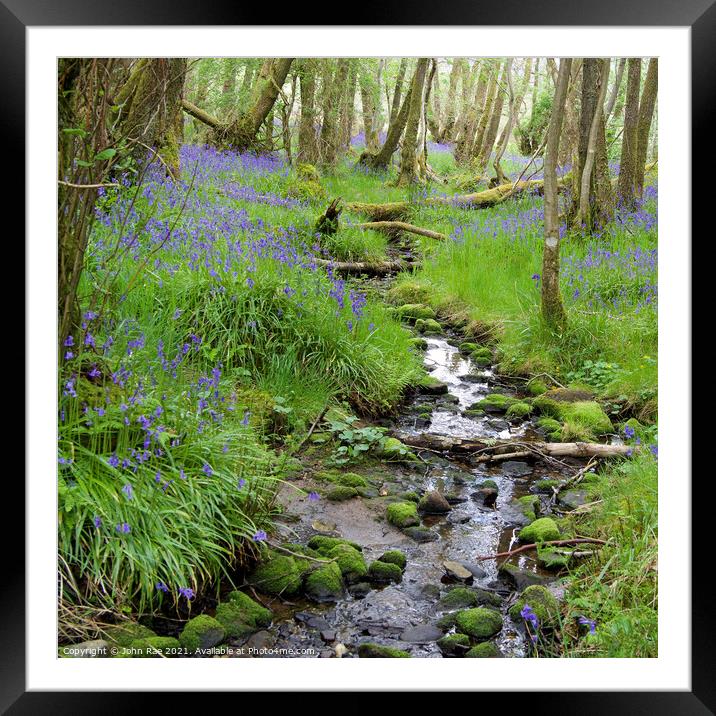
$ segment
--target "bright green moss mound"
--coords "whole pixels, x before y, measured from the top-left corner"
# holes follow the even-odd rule
[[[396,438],[390,437],[383,441],[380,452],[380,456],[388,460],[403,461],[417,461],[418,459],[406,445]]]
[[[182,646],[191,652],[195,652],[198,649],[208,649],[222,642],[225,637],[226,632],[222,624],[212,617],[207,615],[200,615],[193,618],[188,621],[179,637],[179,640]]]
[[[358,496],[358,492],[355,487],[345,486],[341,485],[330,490],[327,494],[327,499],[331,501],[344,501]]]
[[[499,633],[502,627],[502,618],[499,612],[492,609],[481,607],[477,607],[458,612],[455,619],[457,628],[462,632],[478,640],[486,640]]]
[[[176,656],[181,646],[180,642],[176,638],[156,636],[133,641],[130,646],[133,650],[137,650],[141,653],[130,655],[135,657],[158,658]]]
[[[520,541],[527,543],[536,543],[560,539],[560,532],[558,527],[554,520],[548,517],[543,517],[533,521],[533,522],[520,530],[519,537]]]
[[[388,521],[392,524],[400,528],[419,525],[420,521],[417,511],[417,505],[413,502],[396,502],[387,506],[386,512]]]
[[[465,655],[466,658],[498,658],[502,657],[502,654],[494,643],[486,641],[471,648]]]
[[[428,302],[432,293],[430,287],[413,281],[405,281],[394,286],[388,291],[386,297],[388,302],[394,305],[415,304],[424,304]]]
[[[505,412],[514,404],[520,402],[515,398],[501,394],[488,394],[481,400],[471,405],[469,410],[476,410],[498,412]]]
[[[396,648],[384,646],[373,643],[364,643],[359,645],[358,652],[360,658],[410,658],[410,654],[407,652]]]
[[[330,551],[337,545],[348,545],[360,552],[362,552],[362,546],[357,543],[341,538],[319,535],[315,535],[309,539],[307,544],[309,548],[315,550],[323,556],[327,556]]]
[[[311,571],[306,578],[304,587],[306,595],[310,598],[318,602],[331,601],[336,601],[343,595],[343,586],[341,570],[336,562],[330,562]]]
[[[381,561],[375,561],[370,564],[368,571],[369,578],[372,582],[385,583],[393,582],[397,583],[402,580],[402,570],[398,565]]]
[[[608,416],[597,402],[592,400],[578,400],[574,402],[554,399],[555,391],[549,391],[544,394],[536,397],[533,402],[534,407],[540,410],[542,414],[560,421],[568,426],[571,435],[588,439],[613,432],[613,426]]]
[[[436,314],[434,310],[428,306],[421,304],[406,304],[401,306],[397,310],[397,314],[399,318],[416,320],[421,319],[435,319]]]
[[[424,375],[417,381],[416,386],[424,393],[438,394],[441,393],[447,393],[448,389],[447,385],[441,381],[429,375]]]
[[[507,409],[506,414],[509,417],[525,417],[530,415],[532,411],[532,406],[527,403],[523,402],[518,402],[513,404]]]
[[[497,490],[498,486],[496,482],[490,478],[479,483],[479,487],[484,489],[485,488],[493,489]]]
[[[546,628],[553,628],[558,625],[559,617],[559,605],[553,594],[546,588],[540,585],[533,585],[526,588],[521,594],[517,601],[509,610],[510,617],[517,623],[521,623],[523,619],[520,613],[527,604],[536,615],[541,629]]]
[[[404,554],[398,550],[389,550],[379,557],[378,561],[396,565],[402,570],[406,569],[407,560]]]
[[[337,564],[344,579],[349,583],[353,583],[361,580],[368,572],[366,562],[362,554],[353,547],[348,544],[337,544],[325,555],[330,558],[335,559]]]
[[[442,327],[436,320],[427,318],[429,319],[420,319],[416,320],[415,327],[417,331],[423,334],[433,335],[442,333]]]
[[[556,487],[560,484],[560,480],[550,479],[543,479],[534,483],[534,488],[539,492],[552,494],[552,488]]]
[[[227,636],[237,637],[271,625],[273,615],[271,611],[259,604],[246,594],[239,591],[232,591],[228,596],[228,601],[219,604],[216,611],[216,619],[224,626]]]
[[[529,522],[533,522],[536,518],[539,510],[540,504],[539,498],[535,495],[527,495],[517,499],[516,504],[518,508]]]
[[[150,629],[135,622],[128,622],[107,628],[105,633],[109,642],[118,646],[125,647],[130,646],[133,641],[149,638],[156,637],[156,633]]]
[[[453,609],[477,606],[478,602],[478,598],[475,592],[465,587],[456,587],[446,594],[440,600],[440,605],[445,608],[449,608]]]
[[[368,481],[362,476],[352,472],[341,474],[338,480],[340,485],[357,488],[364,487],[368,487]]]
[[[468,342],[463,342],[459,344],[459,351],[464,354],[468,355],[480,349],[480,347],[477,343],[466,341]]]
[[[250,577],[250,581],[258,590],[268,594],[276,594],[291,595],[295,594],[300,590],[305,566],[297,562],[293,557],[272,553],[271,557],[257,566]]]
[[[483,346],[478,348],[470,353],[471,360],[477,365],[482,367],[490,365],[492,363],[493,357],[491,349]]]
[[[414,338],[409,339],[409,344],[418,350],[425,350],[428,346],[427,342],[424,338],[418,337],[414,337]]]

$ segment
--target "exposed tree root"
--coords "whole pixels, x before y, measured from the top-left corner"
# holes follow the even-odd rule
[[[546,541],[539,545],[534,543],[522,546],[513,550],[505,552],[497,553],[493,555],[476,557],[478,561],[490,560],[500,558],[507,558],[520,553],[538,548],[538,546],[570,546],[587,543],[594,544],[605,545],[606,541],[594,538],[576,538],[573,539]]]

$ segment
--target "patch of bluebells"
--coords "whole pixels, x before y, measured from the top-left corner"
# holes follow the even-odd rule
[[[527,627],[528,632],[533,643],[536,643],[538,639],[539,627],[539,621],[537,616],[529,604],[525,603],[520,612],[520,614],[524,620]]]

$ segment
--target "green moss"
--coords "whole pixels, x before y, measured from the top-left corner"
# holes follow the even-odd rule
[[[477,366],[487,366],[491,364],[493,360],[493,355],[491,349],[484,347],[480,347],[469,354],[471,359]]]
[[[458,612],[456,616],[456,625],[460,631],[476,639],[481,640],[489,639],[500,631],[502,627],[502,618],[499,612],[489,608],[477,607]]]
[[[477,343],[467,341],[469,342],[464,342],[460,343],[459,348],[460,352],[468,355],[481,348]]]
[[[179,640],[182,646],[191,652],[195,652],[198,649],[208,649],[222,642],[225,636],[225,629],[217,620],[210,616],[202,614],[189,620],[180,635]]]
[[[392,524],[400,528],[419,525],[420,521],[417,511],[417,505],[413,502],[397,502],[388,505],[386,512],[388,521]]]
[[[329,491],[326,496],[329,501],[344,501],[352,498],[358,496],[358,492],[354,487],[344,486],[337,486]]]
[[[536,396],[540,395],[548,391],[548,385],[541,380],[537,378],[533,378],[528,382],[526,386],[528,391],[531,395]]]
[[[297,593],[301,587],[303,573],[306,569],[292,557],[271,552],[270,558],[258,565],[250,576],[250,582],[260,591],[270,594],[292,595]]]
[[[514,404],[520,402],[515,398],[503,395],[504,394],[488,394],[481,400],[471,405],[469,410],[475,410],[499,412],[505,412]]]
[[[388,291],[386,297],[389,303],[394,305],[415,304],[424,304],[428,302],[433,292],[429,286],[413,281],[405,281],[394,286]]]
[[[529,415],[532,411],[532,406],[524,402],[518,402],[513,404],[507,409],[506,414],[509,417],[525,417]]]
[[[396,565],[402,570],[405,570],[408,561],[402,551],[396,550],[389,550],[379,557],[378,561]]]
[[[305,592],[308,597],[318,602],[331,601],[336,601],[343,595],[343,586],[341,570],[336,562],[331,562],[315,569],[308,574],[305,581]]]
[[[427,342],[424,338],[418,337],[413,338],[409,339],[409,344],[415,348],[419,350],[425,350],[428,346]]]
[[[134,651],[138,650],[140,654],[132,654],[132,656],[137,656],[153,658],[162,658],[163,655],[171,657],[177,654],[177,652],[171,653],[167,653],[171,650],[177,650],[181,648],[181,644],[176,638],[170,637],[157,636],[133,641],[130,646]]]
[[[445,632],[446,632],[455,627],[456,623],[456,613],[448,613],[439,618],[436,622],[436,626]]]
[[[239,591],[232,591],[228,596],[228,601],[219,604],[216,611],[216,619],[224,626],[227,636],[238,637],[270,625],[272,620],[272,612],[259,604],[244,593]]]
[[[460,608],[473,607],[478,605],[478,598],[476,592],[464,587],[456,587],[443,596],[440,600],[440,605],[445,608],[456,609]]]
[[[380,561],[376,561],[371,563],[368,569],[368,574],[369,578],[372,582],[385,583],[393,582],[397,583],[402,580],[402,569],[396,564]]]
[[[435,311],[428,306],[421,304],[406,304],[401,306],[397,310],[397,316],[401,319],[409,319],[413,320],[424,319],[435,319]]]
[[[445,655],[451,655],[464,653],[469,649],[470,643],[470,638],[464,634],[457,633],[453,634],[447,635],[438,640],[437,644],[441,651]]]
[[[348,545],[360,552],[362,552],[362,547],[360,544],[341,538],[319,535],[315,535],[309,539],[307,544],[309,548],[315,550],[323,556],[327,556],[336,545]]]
[[[417,504],[420,500],[420,496],[417,492],[411,491],[407,491],[399,494],[399,498],[403,501],[408,501],[413,502]]]
[[[391,460],[412,462],[413,461],[418,461],[418,459],[411,450],[396,438],[391,437],[384,440],[381,446],[380,452],[380,456],[386,459]]]
[[[427,374],[421,377],[415,385],[425,393],[434,394],[448,393],[448,389],[447,385],[441,381]]]
[[[150,629],[135,622],[126,622],[115,626],[109,627],[104,631],[108,641],[118,646],[127,647],[134,641],[148,638],[157,637],[156,633]]]
[[[337,481],[344,486],[357,488],[362,487],[369,487],[367,480],[362,476],[351,472],[341,474]]]
[[[550,479],[543,479],[534,483],[534,487],[538,492],[550,494],[552,493],[552,488],[556,487],[560,484],[560,480]]]
[[[435,319],[418,319],[415,324],[416,329],[419,333],[431,335],[442,334],[442,327]]]
[[[497,646],[493,642],[485,641],[471,648],[465,655],[466,658],[500,658],[502,655]]]
[[[558,540],[560,536],[560,532],[558,527],[554,520],[548,517],[543,517],[533,521],[532,523],[520,530],[519,537],[520,541],[527,543],[535,543],[554,540]]]
[[[533,405],[545,415],[561,421],[566,424],[563,430],[563,437],[567,439],[566,435],[576,438],[587,440],[612,432],[613,428],[611,421],[602,408],[597,402],[590,400],[580,400],[573,402],[568,402],[564,393],[560,399],[555,399],[555,391],[550,391],[534,399]],[[583,395],[572,390],[568,395]]]
[[[570,556],[568,552],[560,551],[546,547],[537,547],[537,562],[540,567],[550,570],[559,570],[567,567],[570,560]]]
[[[359,645],[358,652],[360,658],[410,658],[410,654],[408,652],[395,648],[372,643],[364,643]]]
[[[480,488],[498,489],[498,485],[495,481],[491,479],[487,479],[478,484]]]
[[[298,163],[296,166],[296,173],[299,178],[305,180],[320,181],[320,175],[317,169],[313,164],[307,163]]]
[[[360,581],[368,572],[366,562],[362,554],[353,547],[347,544],[337,544],[328,552],[327,557],[335,559],[342,575],[349,584]]]
[[[536,495],[527,495],[517,499],[515,502],[517,506],[526,518],[531,522],[535,520],[539,511],[540,504],[539,499]]]
[[[540,585],[533,585],[526,588],[521,594],[517,601],[509,610],[510,617],[517,623],[521,623],[523,619],[520,613],[525,605],[529,605],[538,618],[541,629],[546,628],[553,628],[559,625],[559,606],[557,600],[548,589]]]

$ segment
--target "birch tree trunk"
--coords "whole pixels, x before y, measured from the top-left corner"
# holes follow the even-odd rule
[[[650,58],[639,107],[637,135],[636,184],[637,195],[641,197],[643,192],[644,178],[644,168],[646,164],[649,136],[656,102],[658,85],[658,58]]]
[[[641,72],[641,58],[629,58],[627,64],[627,93],[624,114],[624,127],[622,135],[622,147],[618,187],[619,200],[627,207],[633,206],[636,200],[637,188],[637,162],[638,140],[639,99]]]
[[[315,103],[317,60],[310,58],[300,59],[298,74],[300,85],[301,111],[300,111],[297,161],[312,164],[316,164],[318,160],[317,129]]]
[[[418,131],[422,112],[423,92],[428,61],[428,58],[419,58],[411,85],[411,94],[410,103],[401,155],[401,165],[397,185],[402,186],[410,185],[417,180],[417,147]]]

